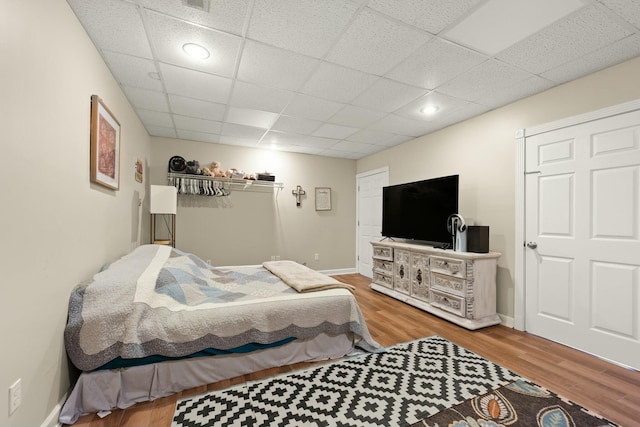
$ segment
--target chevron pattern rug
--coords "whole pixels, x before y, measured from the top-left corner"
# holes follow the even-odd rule
[[[383,353],[368,354],[250,383],[177,401],[172,427],[221,426],[409,426],[445,426],[458,417],[456,426],[471,426],[475,425],[498,426],[504,424],[464,424],[469,420],[463,411],[463,405],[483,396],[492,396],[511,384],[519,384],[523,379],[512,372],[466,349],[438,336],[434,336],[390,347]],[[502,409],[500,416],[505,419],[505,410],[509,409],[502,399],[498,405],[490,408],[490,414]],[[430,424],[428,416],[447,415],[442,424]],[[512,416],[506,425],[514,425]]]

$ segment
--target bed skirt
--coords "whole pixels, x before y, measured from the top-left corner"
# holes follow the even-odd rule
[[[183,390],[232,378],[265,369],[309,361],[317,361],[344,357],[355,350],[355,335],[349,334],[334,336],[322,334],[312,339],[304,340],[297,340],[281,346],[244,354],[233,354],[187,359],[119,369],[94,371],[82,373],[62,409],[59,418],[60,424],[74,424],[80,416],[91,413],[127,408],[139,402],[148,401],[167,396]]]

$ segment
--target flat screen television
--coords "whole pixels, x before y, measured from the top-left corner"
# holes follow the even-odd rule
[[[452,214],[458,213],[458,200],[459,174],[437,178],[384,187],[383,186],[382,221],[382,236],[392,238],[401,238],[422,241],[431,244],[450,244],[452,240],[447,227],[447,219]]]

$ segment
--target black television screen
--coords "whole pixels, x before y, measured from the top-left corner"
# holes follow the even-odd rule
[[[458,197],[459,175],[453,175],[431,179],[384,187],[383,192],[382,235],[386,237],[393,237],[424,241],[430,243],[451,243],[451,236],[447,228],[447,219],[452,214],[458,213]]]

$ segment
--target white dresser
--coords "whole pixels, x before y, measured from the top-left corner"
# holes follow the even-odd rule
[[[496,311],[496,282],[497,260],[502,254],[496,252],[482,253],[456,252],[449,250],[437,249],[431,246],[389,241],[390,242],[373,242],[373,277],[371,288],[471,330],[501,323]]]

